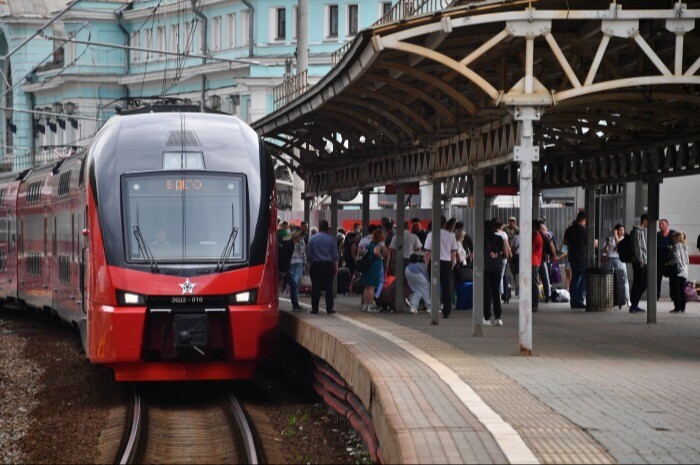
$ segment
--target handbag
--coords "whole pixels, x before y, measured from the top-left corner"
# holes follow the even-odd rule
[[[550,265],[550,281],[553,283],[560,283],[562,282],[562,278],[560,266],[558,262],[552,262]]]
[[[473,281],[473,269],[460,263],[457,263],[454,269],[454,273],[456,281],[460,282],[469,282]]]

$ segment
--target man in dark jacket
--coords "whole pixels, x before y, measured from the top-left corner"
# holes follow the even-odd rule
[[[572,276],[570,288],[572,309],[581,308],[585,308],[584,302],[585,286],[585,272],[587,256],[588,236],[588,232],[586,227],[587,217],[585,211],[581,210],[572,224],[565,232],[564,241],[568,248],[568,257],[571,268]]]

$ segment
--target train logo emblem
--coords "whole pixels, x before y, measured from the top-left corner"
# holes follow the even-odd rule
[[[184,283],[178,285],[182,288],[182,295],[189,294],[193,294],[193,290],[196,285],[195,283],[191,283],[188,278]]]

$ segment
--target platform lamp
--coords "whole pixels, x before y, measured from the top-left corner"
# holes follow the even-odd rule
[[[69,116],[68,120],[73,128],[77,129],[78,125],[78,121],[76,118],[72,117],[75,113],[76,108],[76,104],[71,101],[69,101],[64,104],[65,114]]]
[[[34,113],[34,120],[35,130],[42,134],[45,134],[45,117],[43,112],[43,108],[37,106]]]
[[[47,122],[47,126],[51,129],[52,132],[56,133],[57,131],[57,126],[55,120],[52,121],[53,117],[54,118],[51,114],[53,110],[53,107],[48,106],[44,108],[44,110]]]
[[[17,129],[16,125],[12,122],[13,113],[13,109],[9,107],[5,107],[4,109],[4,113],[6,121],[7,128],[13,133],[16,133]]]
[[[216,110],[220,110],[221,106],[221,97],[218,95],[214,94],[209,97],[210,99],[210,105],[212,109]]]
[[[62,115],[64,110],[64,106],[61,102],[57,102],[52,104],[54,114],[55,113],[57,113],[55,117],[59,127],[64,130],[65,130],[66,125],[65,123],[65,119],[58,115]]]

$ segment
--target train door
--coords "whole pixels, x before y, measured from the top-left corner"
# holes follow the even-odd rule
[[[89,292],[87,278],[89,275],[89,238],[88,210],[86,206],[82,212],[78,212],[77,218],[83,217],[77,232],[77,242],[79,249],[79,255],[78,259],[79,263],[79,303],[80,313],[78,323],[82,340],[83,347],[88,348],[87,332],[88,320],[88,308]]]

